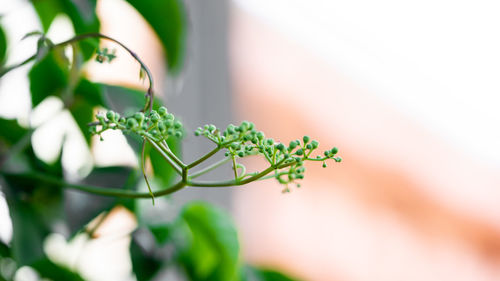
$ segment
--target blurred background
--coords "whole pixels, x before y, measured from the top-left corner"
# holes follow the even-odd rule
[[[278,268],[305,280],[500,280],[500,82],[499,4],[495,1],[417,1],[238,0],[186,1],[188,26],[185,64],[177,76],[166,73],[162,51],[158,39],[138,13],[122,0],[99,0],[97,7],[102,33],[117,38],[136,51],[152,69],[156,82],[156,91],[164,99],[169,110],[181,117],[188,131],[208,122],[222,127],[245,120],[252,121],[269,136],[287,143],[306,134],[321,141],[321,148],[339,147],[343,162],[325,168],[310,164],[301,188],[282,195],[280,185],[273,181],[255,183],[241,188],[187,189],[175,194],[172,201],[179,205],[194,199],[207,200],[231,211],[238,227],[244,258],[253,264]],[[70,177],[77,179],[89,171],[89,165],[135,164],[137,160],[121,135],[108,137],[122,140],[122,146],[95,143],[91,151],[82,151],[79,136],[59,138],[50,133],[33,135],[33,143],[39,143],[38,154],[48,160],[57,156],[58,151],[51,152],[47,144],[56,141],[65,142],[65,167]],[[10,63],[21,61],[33,52],[33,41],[19,41],[25,34],[41,27],[28,1],[0,0],[0,14],[9,39]],[[31,117],[26,71],[18,70],[0,83],[0,114],[26,124]],[[142,87],[131,62],[121,60],[103,67],[90,64],[85,68],[92,80]],[[75,34],[66,18],[57,18],[48,35],[57,43]],[[183,148],[184,159],[192,160],[211,146],[189,135]],[[125,257],[117,269],[106,268],[109,275],[92,276],[93,280],[124,280],[130,268]],[[0,238],[8,242],[12,232],[5,203],[0,200]],[[99,270],[99,249],[96,254],[80,259],[82,270]],[[134,228],[134,219],[121,216],[118,228]],[[50,126],[68,128],[75,125],[63,116]],[[59,105],[55,101],[44,105],[45,117]],[[67,246],[56,237],[51,245],[60,250]],[[249,163],[250,170],[260,168],[260,162]],[[127,243],[108,250],[115,253]],[[218,176],[230,176],[230,171],[222,171]]]

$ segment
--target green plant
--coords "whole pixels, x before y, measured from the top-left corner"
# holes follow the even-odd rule
[[[66,220],[74,235],[83,232],[91,237],[94,230],[85,224],[98,213],[106,213],[117,205],[122,205],[137,213],[139,208],[135,199],[151,198],[155,204],[155,198],[173,193],[187,186],[204,187],[237,186],[260,180],[275,179],[284,186],[283,192],[291,191],[288,187],[304,177],[304,161],[321,161],[326,168],[326,160],[341,161],[336,148],[324,151],[322,155],[313,156],[320,143],[306,136],[286,144],[275,141],[256,129],[253,123],[247,121],[221,129],[213,125],[204,125],[193,133],[215,144],[213,149],[191,163],[184,163],[179,151],[180,141],[185,134],[182,123],[154,98],[152,74],[150,70],[136,54],[121,42],[97,32],[98,22],[96,18],[85,24],[81,24],[83,18],[72,4],[63,0],[51,2],[33,2],[46,30],[54,16],[44,5],[54,4],[72,19],[76,31],[85,32],[61,43],[54,43],[41,31],[26,35],[38,37],[36,54],[15,65],[0,68],[0,78],[19,67],[35,62],[29,74],[32,104],[34,108],[50,95],[57,96],[73,116],[89,145],[92,135],[99,135],[103,141],[107,130],[118,130],[130,136],[129,142],[138,148],[141,171],[119,167],[94,169],[83,182],[69,182],[65,180],[60,156],[54,163],[43,162],[35,155],[31,142],[32,133],[36,128],[22,127],[14,120],[0,119],[0,184],[8,202],[14,227],[14,236],[11,245],[0,243],[0,262],[13,259],[18,266],[29,265],[36,269],[42,276],[56,280],[83,280],[77,273],[47,258],[43,252],[41,244],[48,233],[52,232],[54,221]],[[229,217],[223,212],[205,203],[193,203],[186,206],[172,222],[159,224],[143,221],[139,223],[154,236],[158,248],[166,244],[173,244],[176,253],[167,261],[160,259],[150,252],[145,251],[134,238],[130,249],[134,272],[138,280],[150,280],[168,262],[183,268],[187,279],[196,280],[292,280],[280,273],[246,266],[240,261],[236,231]],[[113,50],[99,47],[99,39],[113,42],[127,51],[139,64],[140,79],[147,77],[149,84],[145,94],[140,91],[90,82],[80,71],[82,63],[92,58],[101,63],[112,62],[116,57]],[[177,1],[172,0],[161,3],[153,1],[128,1],[142,14],[151,16],[156,5],[166,5],[179,29],[168,27],[171,36],[161,37],[169,57],[168,64],[172,71],[178,70],[182,55],[182,9]],[[64,189],[73,189],[87,193],[108,196],[113,198],[76,223],[61,210],[65,200]],[[227,163],[231,165],[234,178],[213,182],[201,181],[197,178]],[[248,173],[240,160],[250,156],[264,157],[268,165],[260,171]],[[122,188],[103,186],[90,185],[89,181],[104,174],[117,176],[122,179]],[[126,107],[114,108],[108,100],[116,99],[115,91],[120,92],[120,99],[128,98],[132,101]],[[150,159],[155,180],[160,184],[151,185],[145,167],[146,159]],[[155,30],[165,30],[165,23],[157,21],[157,14],[148,20]],[[138,191],[141,174],[148,188],[148,192]],[[104,107],[110,109],[104,114],[93,115],[94,107]],[[5,49],[0,31],[0,62]],[[63,51],[69,47],[72,51],[72,57],[68,59]],[[11,278],[8,272],[2,272],[0,266],[0,278]],[[129,112],[132,106],[143,108],[136,112]],[[219,150],[225,155],[220,159],[211,160],[220,156]],[[204,162],[211,162],[203,168],[199,168]],[[151,2],[150,8],[143,2]],[[118,113],[127,110],[128,114]]]

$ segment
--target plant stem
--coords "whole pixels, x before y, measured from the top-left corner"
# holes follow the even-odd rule
[[[193,167],[194,167],[203,162],[219,151],[221,148],[222,147],[218,146],[212,150],[202,157],[188,165],[187,166],[188,170],[189,169]]]
[[[147,101],[143,111],[147,109],[152,110],[154,97],[153,88],[153,77],[150,70],[146,65],[139,57],[135,52],[130,49],[125,45],[119,41],[115,39],[105,35],[98,33],[84,33],[76,36],[68,40],[59,43],[52,46],[51,49],[60,47],[89,38],[100,38],[108,40],[114,42],[120,46],[124,49],[140,64],[141,68],[145,71],[148,78],[149,84],[147,91]],[[5,68],[0,69],[0,78],[7,73],[32,61],[37,58],[37,53],[22,62]]]
[[[189,179],[193,179],[202,175],[213,170],[222,165],[226,163],[232,159],[228,157],[227,157],[197,172],[188,177]]]
[[[129,198],[151,198],[151,194],[148,192],[139,192],[131,190],[126,190],[115,188],[110,188],[81,184],[69,183],[61,179],[50,176],[40,173],[22,173],[20,174],[0,171],[0,174],[7,176],[13,176],[26,178],[56,185],[65,188],[71,188],[76,190],[94,194],[98,195],[107,196]],[[156,197],[164,196],[170,194],[179,190],[185,187],[187,183],[180,181],[175,184],[165,189],[158,191],[153,192],[153,195]]]
[[[176,163],[174,163],[172,159],[167,155],[163,148],[159,146],[156,142],[153,141],[148,138],[145,139],[162,155],[162,156],[174,169],[179,175],[182,175],[182,171],[181,168],[178,167]]]
[[[179,165],[182,170],[186,169],[187,167],[170,149],[166,143],[166,142],[162,143],[158,143],[158,144],[171,159],[178,165]],[[151,143],[153,143],[152,141]]]

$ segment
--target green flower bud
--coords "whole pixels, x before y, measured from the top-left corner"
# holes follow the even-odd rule
[[[154,123],[158,123],[159,119],[160,121],[160,117],[155,111],[155,114],[151,114],[150,120]]]
[[[285,148],[284,144],[280,143],[276,145],[276,148],[281,151],[284,151],[285,149]]]
[[[310,143],[306,145],[306,149],[312,149],[312,145]]]
[[[326,162],[323,162],[322,167],[324,168],[328,167],[327,166]]]
[[[112,111],[108,111],[106,114],[106,118],[109,120],[114,121],[115,119],[115,113]]]
[[[201,133],[199,131],[195,131],[194,134],[196,136],[200,136]]]
[[[263,132],[258,132],[257,135],[256,135],[259,140],[263,140],[265,136]]]
[[[166,120],[174,120],[174,115],[169,113],[169,115],[168,113],[165,117]]]
[[[138,112],[134,114],[134,117],[137,121],[142,122],[144,119],[144,114],[142,112]]]
[[[175,121],[174,126],[177,130],[178,129],[182,127],[182,123],[179,121]]]
[[[183,134],[181,131],[176,131],[175,133],[175,137],[181,138]]]
[[[240,145],[237,143],[232,143],[230,146],[231,148],[235,150],[239,149]]]
[[[308,143],[310,139],[310,137],[306,135],[307,136],[303,136],[303,140],[304,144]]]
[[[224,153],[225,157],[227,157],[231,154],[228,152],[226,152]]]
[[[210,132],[211,132],[215,131],[216,127],[216,126],[212,124],[208,126],[210,127],[208,128]]]
[[[298,178],[296,179],[303,179],[304,177],[304,175],[303,174],[299,174],[295,176]]]
[[[332,153],[330,154],[336,155],[334,154],[338,153],[338,148],[337,147],[333,147],[330,152]]]
[[[319,144],[319,142],[315,140],[314,139],[311,143],[312,147],[312,149],[314,149],[318,148]]]
[[[337,162],[341,162],[342,160],[342,158],[341,157],[337,157],[333,159]]]
[[[289,149],[290,151],[297,147],[297,143],[295,141],[291,141],[289,145]]]
[[[166,127],[164,123],[163,122],[159,122],[157,126],[159,131],[163,133],[166,131]]]
[[[138,124],[137,120],[133,118],[129,118],[128,120],[127,118],[126,127],[129,129],[133,129],[138,126]]]
[[[245,155],[246,154],[242,151],[239,151],[238,154],[239,157],[244,157]]]
[[[266,144],[270,146],[274,144],[274,140],[271,138],[270,138],[266,140]]]
[[[166,107],[162,106],[158,109],[159,116],[160,115],[162,117],[166,116],[166,115],[168,112]]]
[[[295,154],[300,156],[304,154],[302,153],[304,153],[302,149],[301,148],[299,149],[295,152]]]
[[[164,123],[167,129],[168,128],[169,128],[173,126],[174,124],[173,120],[167,120],[165,121],[164,122]]]

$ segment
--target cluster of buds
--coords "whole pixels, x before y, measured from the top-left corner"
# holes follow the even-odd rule
[[[311,157],[311,155],[319,146],[319,142],[315,140],[311,140],[309,136],[304,136],[301,141],[297,139],[290,142],[288,146],[281,142],[277,142],[271,138],[266,138],[264,133],[255,129],[255,124],[245,121],[238,126],[230,125],[222,132],[213,125],[206,125],[197,129],[194,134],[197,136],[203,136],[212,141],[220,147],[227,149],[226,156],[242,158],[249,155],[263,155],[272,167],[275,167],[275,178],[282,184],[286,185],[285,191],[289,191],[288,185],[298,179],[303,179],[305,169],[303,165],[304,161],[319,161],[323,162],[323,167],[326,167],[326,160],[331,159],[339,163],[342,159],[336,155],[339,150],[335,147],[324,152],[324,156]]]
[[[99,135],[103,132],[110,129],[115,130],[119,130],[129,134],[136,134],[142,137],[147,137],[157,142],[163,141],[170,136],[181,137],[183,136],[183,127],[181,122],[175,118],[173,114],[168,113],[167,109],[163,106],[158,109],[158,111],[154,110],[146,114],[142,112],[138,112],[131,116],[127,117],[121,117],[119,113],[113,111],[109,111],[104,115],[98,114],[96,117],[99,122],[92,123],[89,129],[91,133]]]

